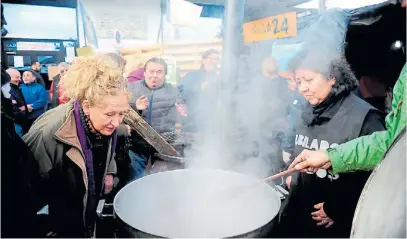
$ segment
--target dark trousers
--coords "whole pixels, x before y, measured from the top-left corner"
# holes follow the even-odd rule
[[[130,181],[133,181],[142,177],[144,177],[147,164],[148,160],[148,156],[146,155],[135,152],[134,152],[130,150],[129,152],[130,162],[131,160],[130,173]]]

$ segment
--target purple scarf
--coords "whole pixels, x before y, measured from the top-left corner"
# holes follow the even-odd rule
[[[86,167],[88,178],[88,186],[90,194],[91,195],[96,195],[95,188],[94,170],[93,163],[93,157],[92,150],[88,147],[85,130],[84,127],[81,122],[80,109],[81,106],[77,100],[75,100],[74,103],[74,116],[76,124],[77,134],[80,142],[81,148],[84,154],[85,158]],[[111,148],[111,155],[113,154],[112,153],[115,149],[117,138],[116,130],[115,130],[112,135]]]

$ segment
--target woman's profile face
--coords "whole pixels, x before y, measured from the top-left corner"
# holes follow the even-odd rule
[[[295,72],[295,78],[297,85],[299,91],[309,103],[313,105],[317,105],[324,101],[328,96],[332,89],[336,81],[335,79],[328,79],[322,74],[309,69],[297,69]]]
[[[128,110],[129,105],[128,98],[127,94],[123,93],[116,96],[108,96],[104,98],[100,104],[91,106],[86,102],[82,103],[83,109],[85,114],[89,116],[93,126],[95,130],[103,135],[108,136],[112,134],[119,126]]]

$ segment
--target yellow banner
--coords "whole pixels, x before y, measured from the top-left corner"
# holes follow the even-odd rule
[[[76,48],[77,54],[80,57],[94,56],[95,54],[95,52],[94,52],[92,47],[88,46],[83,46],[85,47]]]
[[[257,20],[243,24],[243,34],[245,42],[253,42],[266,40],[270,39],[274,39],[290,37],[297,35],[297,25],[296,12],[290,12],[283,14],[279,15],[265,18]]]

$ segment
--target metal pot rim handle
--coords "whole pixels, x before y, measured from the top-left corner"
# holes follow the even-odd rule
[[[185,159],[182,157],[173,156],[161,154],[162,153],[155,153],[155,156],[161,159],[161,160],[174,163],[183,164],[185,163]]]
[[[107,203],[106,204],[105,199],[101,199],[100,201],[99,199],[98,205],[96,211],[98,217],[102,219],[103,218],[113,218],[114,216],[113,212],[112,214],[105,214],[103,213],[103,209],[106,207],[113,207],[113,203]]]

